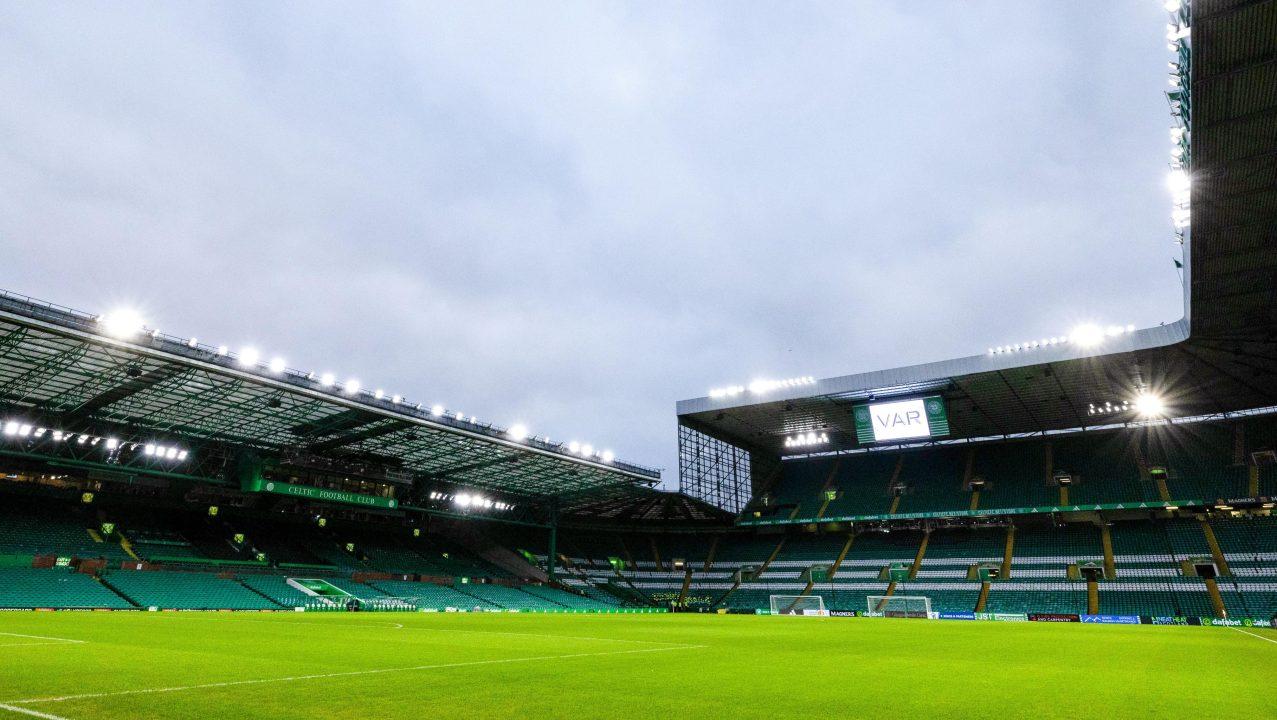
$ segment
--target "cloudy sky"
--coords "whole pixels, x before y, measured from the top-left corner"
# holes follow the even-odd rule
[[[1154,325],[1182,314],[1169,222],[1165,15],[1155,0],[1055,2],[632,3],[69,4],[8,2],[0,33],[0,287],[95,312],[130,304],[167,332],[284,356],[292,367],[361,378],[364,384],[559,439],[584,439],[677,477],[674,401],[755,377],[828,376],[980,353],[993,344],[1065,332],[1078,321]]]

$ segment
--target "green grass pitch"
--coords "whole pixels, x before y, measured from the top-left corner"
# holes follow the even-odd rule
[[[1276,718],[1277,631],[1193,627],[1109,626],[868,619],[675,615],[116,613],[4,613],[0,615],[0,717],[133,720],[139,718],[387,718],[877,718]]]

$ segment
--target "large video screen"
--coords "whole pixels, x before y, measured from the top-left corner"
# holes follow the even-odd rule
[[[857,438],[860,443],[869,443],[915,439],[945,436],[949,434],[949,426],[944,398],[937,396],[868,403],[855,406],[853,414]]]

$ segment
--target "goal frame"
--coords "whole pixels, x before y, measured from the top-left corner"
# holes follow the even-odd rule
[[[925,596],[881,595],[866,596],[866,606],[868,615],[878,615],[885,617],[928,619],[933,618],[932,609],[929,597]],[[903,610],[892,607],[900,602],[904,605]]]
[[[786,615],[808,617],[828,617],[829,613],[825,605],[823,595],[770,595],[770,610],[772,615]],[[809,607],[814,603],[815,607]]]

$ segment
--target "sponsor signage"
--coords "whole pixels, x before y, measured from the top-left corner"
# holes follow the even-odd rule
[[[977,619],[982,620],[1005,622],[1027,622],[1028,618],[1027,614],[1019,613],[975,613]]]
[[[976,614],[973,612],[938,612],[938,618],[944,620],[976,620]]]
[[[1181,625],[1185,626],[1190,624],[1189,618],[1185,617],[1157,616],[1149,618],[1150,624],[1155,625],[1164,625],[1168,626],[1173,625]]]
[[[1270,628],[1274,626],[1272,621],[1265,619],[1243,618],[1213,618],[1201,617],[1200,624],[1204,626],[1227,627],[1249,627]]]
[[[1082,623],[1115,624],[1140,624],[1140,617],[1128,615],[1101,615],[1084,614],[1080,616]]]
[[[245,481],[241,488],[246,492],[256,492],[288,496],[320,501],[339,503],[392,510],[398,507],[397,499],[365,495],[348,492],[268,480],[258,476]]]
[[[1032,613],[1028,615],[1029,621],[1038,622],[1080,622],[1080,617],[1078,614],[1056,613]]]
[[[936,395],[917,398],[856,405],[853,409],[853,417],[858,443],[869,443],[935,437],[949,435],[949,427],[946,405],[943,397]]]

